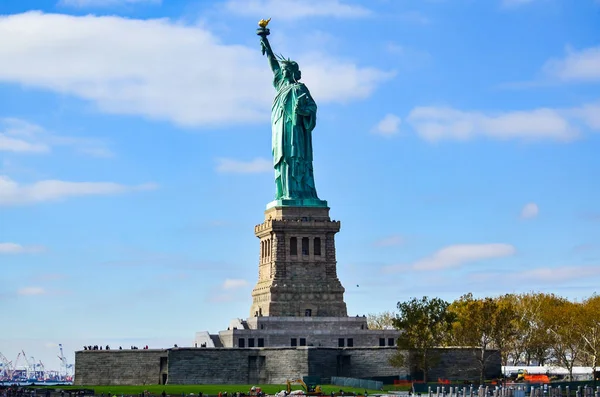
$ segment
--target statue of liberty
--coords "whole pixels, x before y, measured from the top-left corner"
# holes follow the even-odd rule
[[[313,173],[313,167],[312,132],[316,124],[316,118],[317,106],[306,86],[300,82],[301,72],[296,62],[274,54],[267,38],[269,31],[266,27],[269,21],[261,20],[257,33],[260,37],[262,53],[266,55],[274,75],[273,84],[277,92],[273,102],[271,115],[272,133],[272,150],[275,173],[276,193],[275,199],[281,203],[287,202],[293,205],[326,206],[326,202],[319,200],[316,192]]]

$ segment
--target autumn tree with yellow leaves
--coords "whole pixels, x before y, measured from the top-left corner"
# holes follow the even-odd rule
[[[433,348],[447,346],[458,346],[471,347],[483,382],[487,365],[494,355],[500,355],[502,365],[520,364],[533,365],[555,364],[567,368],[571,380],[574,365],[592,366],[594,374],[600,366],[600,296],[595,295],[581,302],[575,302],[553,294],[532,292],[521,294],[508,294],[496,297],[475,298],[470,292],[449,304],[438,298],[412,298],[397,305],[398,312],[393,319],[388,311],[381,316],[369,315],[374,319],[387,324],[390,318],[395,328],[402,332],[397,344],[399,351],[391,361],[397,366],[409,366],[422,370],[425,375],[436,361]]]

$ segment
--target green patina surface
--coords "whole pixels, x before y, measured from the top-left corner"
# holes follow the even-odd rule
[[[268,204],[267,209],[276,206],[298,206],[327,207],[327,202],[318,198],[315,186],[313,170],[313,159],[312,132],[316,125],[317,106],[308,89],[303,83],[299,82],[301,74],[298,64],[294,61],[275,56],[268,41],[269,29],[261,28],[256,32],[260,37],[262,52],[266,55],[274,75],[273,85],[277,91],[273,102],[271,115],[272,135],[272,149],[276,188],[275,201]]]
[[[275,207],[295,206],[295,207],[299,206],[306,207],[327,207],[327,201],[318,199],[277,199],[267,204],[267,209]]]

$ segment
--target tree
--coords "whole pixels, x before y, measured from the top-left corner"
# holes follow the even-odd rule
[[[515,333],[507,342],[502,351],[502,355],[503,365],[515,365],[524,361],[525,353],[525,345],[527,334],[527,322],[525,312],[523,309],[521,295],[511,294],[507,294],[499,298],[500,300],[509,301],[514,310],[514,317],[513,322],[515,329]]]
[[[514,345],[514,341],[518,334],[518,323],[516,313],[516,307],[513,295],[507,294],[508,295],[501,296],[495,299],[497,306],[495,315],[493,319],[496,325],[496,329],[492,336],[494,347],[498,349],[501,355],[502,366],[508,365],[508,359],[511,345]]]
[[[393,320],[396,316],[395,312],[387,311],[377,314],[367,314],[367,323],[368,329],[393,329],[394,325]]]
[[[548,327],[547,331],[550,337],[552,349],[552,354],[557,363],[565,367],[569,372],[569,380],[573,379],[572,373],[573,367],[581,355],[583,344],[581,338],[580,322],[582,318],[582,305],[562,299],[558,304],[544,308],[544,314]]]
[[[391,358],[390,363],[395,366],[405,366],[408,360],[410,364],[423,372],[423,379],[426,383],[429,370],[439,359],[438,354],[433,353],[431,349],[441,346],[451,329],[454,317],[448,310],[449,303],[438,298],[429,299],[426,295],[420,299],[414,298],[406,302],[397,303],[398,314],[393,320],[394,327],[401,331],[397,344],[399,351]],[[402,350],[409,350],[409,355],[405,356]]]
[[[452,334],[453,340],[457,345],[463,346],[478,347],[475,356],[480,372],[480,381],[483,385],[485,379],[485,370],[490,357],[489,350],[493,347],[501,348],[506,345],[509,338],[516,333],[516,327],[514,322],[515,314],[514,309],[509,303],[501,303],[497,300],[489,297],[476,300],[470,292],[450,305],[449,310],[456,315],[456,320],[453,325],[453,330]]]
[[[592,367],[593,373],[595,378],[598,366],[600,366],[600,296],[594,295],[582,303],[582,307],[580,323],[580,331],[583,344],[582,353],[584,361],[586,365]]]
[[[533,361],[538,365],[543,365],[549,356],[551,347],[551,339],[547,331],[548,327],[547,320],[543,315],[545,308],[551,307],[561,302],[562,298],[556,296],[552,294],[536,293],[528,293],[514,296],[515,319],[515,324],[517,328],[517,333],[510,344],[511,354],[510,353],[513,364],[524,363],[531,366]]]

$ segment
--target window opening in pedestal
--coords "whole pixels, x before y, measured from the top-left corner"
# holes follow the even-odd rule
[[[318,237],[316,237],[313,242],[314,246],[314,255],[317,256],[321,256],[321,239]]]
[[[303,237],[302,240],[302,255],[304,255],[308,256],[309,254],[309,241],[308,237]]]
[[[291,237],[290,240],[290,255],[295,256],[297,255],[297,238],[295,237]]]

